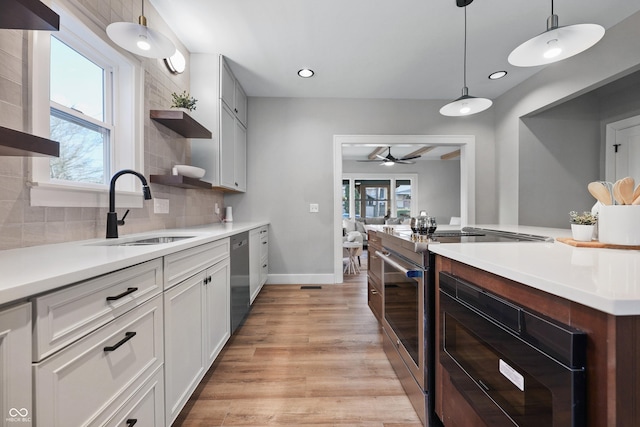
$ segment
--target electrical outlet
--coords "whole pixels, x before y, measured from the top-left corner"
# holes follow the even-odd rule
[[[215,203],[214,211],[216,215],[219,215],[220,214],[220,210],[219,205],[218,203]]]
[[[159,214],[169,214],[169,199],[166,199],[154,198],[154,213]]]
[[[309,212],[312,213],[318,213],[319,211],[319,205],[316,203],[311,203],[309,206]]]

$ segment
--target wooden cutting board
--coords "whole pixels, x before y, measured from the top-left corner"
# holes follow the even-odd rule
[[[568,237],[560,237],[555,240],[575,247],[598,248],[623,249],[636,250],[640,250],[640,245],[622,245],[614,244],[602,243],[598,241],[591,241],[587,242],[583,241],[577,241],[572,239]]]

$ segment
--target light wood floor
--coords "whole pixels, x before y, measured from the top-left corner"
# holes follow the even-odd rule
[[[304,289],[295,285],[265,285],[257,298],[245,323],[231,339],[174,424],[181,427],[203,426],[287,426],[420,427],[420,422],[382,349],[381,333],[376,320],[367,306],[366,269],[359,275],[345,276],[345,284],[323,285],[321,289]]]

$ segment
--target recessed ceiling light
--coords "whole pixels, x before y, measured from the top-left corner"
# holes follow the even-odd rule
[[[489,79],[494,80],[500,79],[506,76],[508,72],[504,71],[498,71],[491,73],[488,77]]]
[[[309,78],[314,76],[314,71],[310,69],[306,69],[306,68],[298,71],[298,75],[302,78]]]

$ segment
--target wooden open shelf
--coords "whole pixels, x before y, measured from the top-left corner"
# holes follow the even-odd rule
[[[189,115],[180,110],[150,110],[150,118],[153,120],[158,122],[187,138],[212,138],[212,133]]]
[[[188,189],[211,189],[212,187],[211,183],[203,181],[193,178],[187,177],[180,175],[150,175],[150,182],[163,185],[171,186]]]
[[[39,0],[2,0],[0,3],[2,10],[0,14],[0,28],[5,29],[42,30],[55,31],[59,31],[59,15]]]
[[[0,156],[13,156],[36,157],[59,157],[59,143],[51,140],[12,129],[0,126]]]

